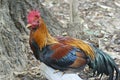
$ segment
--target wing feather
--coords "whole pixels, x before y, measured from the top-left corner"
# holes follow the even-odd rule
[[[72,46],[60,44],[55,44],[51,46],[51,49],[55,52],[50,56],[54,59],[60,59],[69,53],[72,48]]]
[[[65,36],[67,37],[56,37],[56,38],[58,41],[59,42],[63,44],[65,44],[73,46],[80,49],[88,56],[92,59],[94,59],[95,55],[93,50],[90,45],[86,43],[81,40],[69,37],[70,36]]]

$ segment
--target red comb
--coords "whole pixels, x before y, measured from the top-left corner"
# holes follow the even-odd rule
[[[35,19],[33,18],[37,17],[39,18],[40,16],[40,12],[36,10],[33,10],[29,12],[27,18],[28,23],[30,23]]]

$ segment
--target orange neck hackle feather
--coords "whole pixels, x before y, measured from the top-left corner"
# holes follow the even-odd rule
[[[31,31],[31,33],[30,34],[32,39],[36,41],[35,42],[39,45],[40,49],[41,49],[47,45],[57,43],[57,40],[56,42],[55,38],[52,37],[48,32],[46,25],[43,20],[44,19],[40,18],[40,24],[37,30],[35,31]]]

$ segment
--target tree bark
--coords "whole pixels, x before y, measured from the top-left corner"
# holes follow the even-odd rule
[[[40,11],[41,13],[41,15],[47,24],[52,34],[56,35],[61,34],[62,30],[60,23],[56,20],[48,10],[41,5],[40,0],[0,0],[0,80],[15,80],[14,74],[14,71],[21,71],[25,69],[27,65],[28,60],[27,56],[30,50],[29,47],[28,42],[28,38],[29,32],[26,28],[25,26],[27,23],[26,16],[28,11],[34,9],[36,9]]]

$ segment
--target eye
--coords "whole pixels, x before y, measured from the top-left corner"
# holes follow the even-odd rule
[[[37,18],[39,18],[39,16],[37,15],[34,16]]]
[[[39,21],[36,22],[39,23]]]

